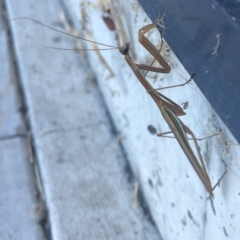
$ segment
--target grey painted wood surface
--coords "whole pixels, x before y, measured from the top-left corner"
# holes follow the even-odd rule
[[[41,219],[41,215],[39,202],[37,200],[37,191],[35,185],[35,181],[30,163],[28,152],[28,142],[22,138],[15,137],[14,139],[4,140],[0,141],[0,227],[0,239],[3,240],[14,239],[25,240],[29,239],[44,240],[45,238],[43,231],[39,223]]]
[[[238,205],[239,193],[239,145],[235,145],[234,139],[193,82],[182,88],[174,88],[163,92],[179,104],[189,101],[187,115],[183,119],[199,138],[222,129],[219,135],[200,143],[200,148],[207,166],[207,170],[213,183],[217,181],[224,169],[221,158],[227,162],[229,172],[220,185],[215,190],[215,201],[210,201],[203,186],[175,140],[157,138],[146,129],[150,123],[160,132],[168,131],[168,127],[164,122],[155,104],[142,87],[117,51],[102,54],[113,72],[112,76],[103,60],[99,62],[99,55],[95,52],[90,53],[91,61],[73,52],[60,51],[45,49],[46,46],[73,48],[76,41],[72,39],[26,20],[17,20],[10,23],[18,66],[32,135],[44,191],[42,196],[48,209],[53,239],[93,239],[97,238],[108,239],[156,239],[161,238],[146,218],[139,207],[134,209],[132,202],[134,193],[132,182],[128,182],[129,173],[125,171],[126,161],[118,144],[119,135],[122,140],[138,182],[143,190],[151,210],[155,223],[165,239],[208,239],[216,238],[221,239],[238,239],[239,233],[238,223],[240,218]],[[79,1],[63,1],[76,25],[95,40],[118,46],[115,35],[122,36],[126,33],[124,41],[130,40],[134,59],[140,62],[147,62],[151,60],[137,43],[137,31],[149,20],[135,1],[111,1],[117,29],[111,33],[102,20],[103,4],[110,1],[97,1],[90,4],[86,0],[79,10]],[[33,18],[53,27],[64,30],[58,16],[61,11],[61,7],[58,1],[18,1],[7,0],[9,18],[22,16]],[[153,73],[148,80],[157,87],[182,83],[189,78],[184,68],[166,44],[163,54],[172,67],[171,74],[159,75],[158,81]],[[91,63],[94,69],[114,122],[121,135],[114,133],[105,105],[91,69]],[[151,40],[159,41],[159,34],[150,35]],[[18,126],[16,121],[12,126]]]
[[[21,110],[23,106],[18,89],[16,69],[13,63],[14,59],[11,49],[11,42],[7,32],[7,16],[3,9],[3,1],[1,0],[0,5],[1,12],[0,17],[0,105],[0,240],[14,239],[25,240],[29,239],[44,240],[44,234],[39,223],[41,220],[41,214],[38,210],[40,205],[37,197],[37,193],[31,160],[29,152],[30,147],[26,132],[26,129]]]
[[[101,60],[96,52],[87,52],[98,77],[98,81],[114,120],[121,134],[122,140],[136,175],[145,195],[155,222],[164,239],[238,239],[240,232],[238,225],[240,218],[239,200],[240,150],[239,145],[193,81],[185,86],[180,88],[165,89],[160,91],[166,96],[173,100],[178,104],[188,103],[187,115],[179,118],[194,132],[195,136],[200,138],[221,131],[217,136],[198,142],[212,185],[214,185],[224,172],[224,166],[221,159],[226,161],[228,172],[221,183],[214,191],[215,200],[211,200],[198,176],[175,139],[158,138],[148,131],[148,125],[154,126],[157,132],[165,132],[169,129],[159,110],[117,50],[100,52],[102,56]],[[81,34],[96,41],[114,46],[120,46],[127,41],[131,41],[131,54],[137,63],[151,63],[153,57],[138,43],[138,30],[150,22],[147,16],[135,0],[95,0],[83,1],[79,11],[79,2],[72,0],[65,0],[67,6],[76,26]],[[154,87],[164,87],[184,83],[190,77],[179,60],[166,43],[162,47],[161,54],[171,66],[171,72],[167,74],[161,74],[149,73],[147,79]],[[115,31],[111,31],[101,18],[110,9],[116,27]],[[156,46],[159,42],[159,32],[145,34]],[[148,7],[154,9],[158,15],[158,4],[148,1]],[[168,35],[168,29],[173,26],[167,25],[163,35]],[[198,74],[206,67],[202,65],[202,69],[194,69]],[[178,45],[178,39],[173,39],[172,44]],[[106,67],[108,63],[113,74]],[[93,48],[92,43],[86,48]],[[188,55],[185,56],[191,62]],[[171,14],[168,9],[167,14]]]
[[[0,78],[1,82],[0,87],[0,138],[5,137],[9,137],[18,134],[26,134],[26,129],[22,117],[22,115],[20,111],[22,106],[21,101],[16,83],[16,74],[13,63],[15,61],[11,52],[11,47],[9,44],[9,40],[7,32],[7,15],[3,10],[3,0],[1,0],[0,3],[1,7],[0,24],[0,57],[1,61],[0,68]]]
[[[129,174],[126,170],[126,160],[109,119],[104,102],[96,84],[86,59],[73,52],[61,52],[53,50],[46,50],[45,46],[64,47],[73,47],[73,40],[25,20],[15,20],[10,23],[17,63],[24,95],[24,99],[27,106],[31,133],[33,137],[35,150],[44,192],[43,197],[46,201],[51,229],[52,239],[160,239],[158,232],[144,215],[142,209],[133,205],[133,183],[128,181]],[[6,2],[9,19],[20,17],[31,17],[48,25],[58,27],[63,31],[58,15],[61,10],[60,1],[43,1],[37,2],[32,0],[18,1],[8,0]]]

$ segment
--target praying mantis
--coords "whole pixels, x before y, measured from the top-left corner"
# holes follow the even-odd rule
[[[153,23],[145,26],[140,29],[138,33],[139,37],[139,41],[155,58],[164,68],[157,68],[142,64],[138,64],[134,63],[129,53],[130,43],[126,43],[121,49],[120,47],[120,51],[124,56],[126,61],[138,79],[156,103],[164,118],[172,131],[167,133],[173,133],[179,144],[186,155],[192,166],[196,172],[211,197],[214,197],[213,192],[216,187],[223,178],[227,172],[225,165],[225,171],[221,177],[212,188],[211,182],[206,170],[205,165],[203,160],[194,133],[177,117],[180,116],[185,115],[185,113],[181,107],[171,100],[163,95],[156,91],[144,77],[141,73],[140,69],[157,72],[166,73],[170,73],[170,67],[164,59],[159,53],[155,47],[144,35],[148,31],[156,26],[159,22],[163,20],[165,13],[162,18],[160,15],[157,20]],[[200,160],[200,164],[190,145],[186,134],[191,135],[195,145]],[[183,86],[189,82],[192,78],[194,74],[192,74],[191,78],[183,84],[167,87],[167,88]],[[157,135],[162,137],[165,133],[161,134]]]
[[[134,62],[129,54],[130,44],[129,42],[125,43],[122,47],[115,47],[95,42],[93,43],[105,46],[110,47],[110,49],[119,49],[120,52],[124,57],[126,61],[140,82],[157,105],[163,117],[169,126],[171,130],[183,151],[211,197],[214,197],[213,192],[216,187],[223,178],[227,172],[225,164],[225,171],[221,177],[213,187],[212,186],[210,179],[206,170],[205,165],[198,146],[197,141],[193,133],[178,117],[186,114],[180,106],[167,97],[155,90],[139,70],[143,69],[144,70],[168,74],[171,70],[171,68],[155,47],[144,35],[146,33],[157,26],[165,17],[165,12],[163,16],[159,16],[157,20],[153,23],[145,26],[140,29],[138,33],[139,37],[139,41],[154,57],[159,63],[162,67],[158,68],[143,64],[137,64]],[[198,159],[190,146],[187,136],[187,134],[191,135],[195,145],[198,155]],[[73,35],[55,29],[38,22],[37,20],[29,19],[51,29],[65,34],[71,36]],[[165,87],[168,88],[183,86],[192,80],[193,74],[192,74],[191,78],[187,81],[185,83],[173,86]],[[73,36],[80,39],[88,41],[89,40],[79,37]],[[161,133],[163,134],[158,134],[158,136],[163,136],[168,133]],[[23,18],[17,18],[20,19],[25,19]]]

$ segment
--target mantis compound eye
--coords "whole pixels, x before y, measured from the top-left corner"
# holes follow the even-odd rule
[[[127,55],[129,51],[130,47],[130,42],[128,42],[124,44],[120,49],[121,50],[119,50],[122,55]]]

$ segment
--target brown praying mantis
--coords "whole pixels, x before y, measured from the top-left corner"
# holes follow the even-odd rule
[[[223,178],[227,172],[225,164],[225,171],[221,177],[213,187],[212,186],[210,179],[206,170],[205,165],[198,146],[196,137],[193,133],[178,117],[186,114],[181,107],[170,99],[165,96],[157,91],[158,89],[154,89],[151,85],[146,79],[140,71],[141,69],[160,73],[168,73],[171,71],[171,67],[169,65],[164,59],[156,48],[144,35],[146,33],[155,27],[163,20],[165,16],[166,10],[163,16],[159,16],[157,20],[153,23],[145,26],[141,28],[138,32],[139,38],[139,42],[149,51],[162,67],[155,67],[143,64],[138,64],[134,63],[134,62],[129,54],[130,44],[129,42],[125,43],[122,47],[115,47],[104,44],[99,43],[85,39],[81,37],[77,37],[62,31],[55,29],[30,18],[16,18],[19,19],[28,19],[33,21],[46,27],[58,32],[83,40],[92,42],[96,44],[105,46],[110,47],[109,50],[114,49],[119,49],[120,53],[125,56],[124,57],[126,61],[140,82],[150,95],[157,105],[165,120],[170,127],[171,131],[166,133],[158,134],[158,136],[163,136],[169,133],[173,133],[179,144],[199,177],[209,194],[213,197],[213,191]],[[199,160],[196,156],[191,147],[187,137],[187,134],[191,135],[192,139],[193,140],[198,154]],[[184,86],[186,84],[191,81],[194,74],[192,74],[191,78],[183,84],[161,88],[162,89]],[[84,50],[93,50],[91,49],[81,49]]]
[[[131,68],[138,79],[156,103],[169,127],[170,127],[171,131],[166,133],[158,134],[158,136],[162,136],[169,133],[173,133],[179,144],[186,155],[197,174],[201,180],[203,184],[211,196],[214,197],[213,192],[216,187],[220,182],[227,172],[225,164],[225,171],[221,177],[212,188],[211,182],[206,170],[205,165],[200,152],[195,135],[193,133],[177,116],[185,115],[185,113],[181,107],[177,104],[155,90],[161,90],[159,89],[154,89],[150,84],[145,78],[139,70],[142,69],[155,72],[168,73],[170,72],[170,67],[154,46],[144,35],[148,31],[156,26],[159,22],[163,20],[165,13],[162,18],[160,15],[159,18],[153,23],[145,26],[138,31],[139,38],[139,42],[146,48],[163,67],[159,68],[154,67],[143,64],[138,64],[134,63],[129,53],[130,43],[126,43],[121,49],[120,47],[120,52],[124,55],[125,59]],[[190,145],[186,134],[191,135],[195,145],[200,160],[200,164]],[[192,78],[194,74],[192,74],[191,78],[183,84],[167,87],[168,88],[183,86],[189,82]]]

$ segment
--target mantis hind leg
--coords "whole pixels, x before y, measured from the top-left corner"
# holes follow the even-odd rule
[[[165,136],[163,135],[170,134],[173,132],[171,131],[168,132],[160,133],[157,134],[158,137],[172,138],[176,138],[173,136]],[[211,135],[206,137],[200,138],[194,138],[198,141],[200,141],[205,140],[212,137],[216,136],[220,133],[215,133]],[[192,138],[186,138],[189,140],[195,140]]]

